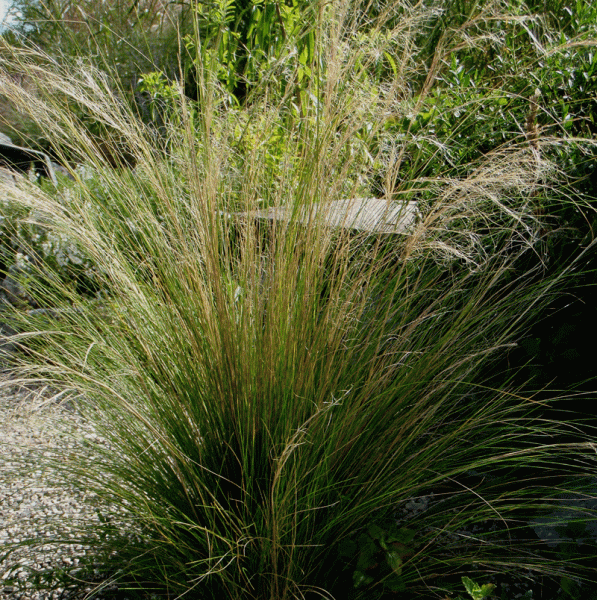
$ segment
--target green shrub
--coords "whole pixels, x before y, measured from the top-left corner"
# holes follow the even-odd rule
[[[33,194],[41,192],[37,183],[29,183],[23,180],[15,187],[10,186],[4,193],[0,207],[0,255],[1,259],[0,272],[3,279],[8,274],[17,280],[20,274],[26,278],[35,277],[44,279],[48,277],[58,276],[65,286],[73,287],[92,294],[97,291],[95,269],[93,264],[78,245],[71,240],[68,235],[54,230],[49,217],[19,204],[13,200],[23,192],[23,187]],[[54,194],[67,200],[74,191],[74,187],[67,180],[62,180],[58,190],[54,190],[51,181],[44,184],[45,192]],[[43,305],[47,307],[49,302],[45,301]]]

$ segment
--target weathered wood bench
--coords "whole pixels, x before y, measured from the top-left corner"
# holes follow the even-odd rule
[[[417,221],[419,214],[416,202],[390,202],[383,199],[373,198],[355,198],[343,200],[333,201],[325,204],[317,203],[303,208],[273,207],[260,210],[238,213],[230,215],[237,218],[250,218],[271,223],[292,221],[307,225],[319,221],[326,226],[335,227],[362,232],[389,234],[408,234]]]

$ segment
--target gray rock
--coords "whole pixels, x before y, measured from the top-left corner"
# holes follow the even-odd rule
[[[52,161],[51,164],[55,172],[55,173],[59,173],[63,175],[69,179],[69,180],[74,181],[75,179],[69,170],[65,167],[59,164]]]
[[[586,544],[594,546],[597,541],[597,478],[592,478],[593,486],[590,494],[584,493],[563,493],[558,496],[558,506],[550,514],[536,519],[531,524],[537,536],[551,547],[555,547],[563,543]],[[571,528],[572,523],[577,525]]]
[[[18,332],[5,322],[0,322],[0,370],[7,366],[7,361],[11,355],[13,355],[17,350],[17,345],[9,339]]]
[[[33,298],[26,292],[19,282],[21,273],[18,265],[11,265],[6,276],[0,285],[0,298],[15,307],[22,309],[33,308],[37,308],[37,305]]]
[[[27,303],[26,294],[19,282],[9,275],[1,282],[0,291],[4,300],[15,307],[22,308],[26,307]]]
[[[5,167],[0,166],[0,179],[1,179],[9,183],[10,185],[15,186],[19,179],[23,177],[22,175],[12,170]]]

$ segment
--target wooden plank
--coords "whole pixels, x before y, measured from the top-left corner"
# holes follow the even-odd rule
[[[238,217],[247,217],[274,222],[279,221],[289,221],[294,217],[294,221],[307,225],[321,220],[322,225],[343,228],[363,232],[393,234],[408,234],[416,223],[419,213],[416,202],[390,202],[383,199],[371,198],[354,198],[344,200],[332,201],[324,204],[315,202],[310,208],[306,206],[293,211],[287,207],[275,207],[254,211],[234,214]]]

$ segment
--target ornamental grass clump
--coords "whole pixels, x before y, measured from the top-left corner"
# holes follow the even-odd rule
[[[537,403],[515,385],[512,373],[499,371],[508,350],[577,264],[564,265],[556,275],[543,278],[540,260],[542,237],[536,198],[556,185],[557,171],[525,142],[494,149],[459,177],[412,177],[407,191],[398,181],[400,152],[377,147],[387,169],[385,199],[391,208],[420,189],[419,217],[396,235],[331,226],[325,212],[334,202],[362,194],[367,182],[367,144],[380,135],[389,110],[406,110],[407,79],[414,74],[407,44],[394,61],[392,81],[374,87],[364,76],[374,53],[357,35],[364,14],[348,15],[330,4],[320,9],[315,33],[321,72],[296,98],[276,94],[277,79],[264,76],[245,108],[228,106],[207,56],[197,50],[199,104],[190,102],[175,86],[170,89],[169,127],[160,142],[119,97],[107,75],[86,64],[66,69],[41,55],[7,48],[1,59],[3,94],[47,131],[57,149],[83,165],[73,171],[74,181],[49,190],[28,182],[1,191],[9,201],[27,209],[29,220],[67,239],[94,269],[85,286],[64,280],[31,255],[27,292],[52,311],[15,312],[10,317],[23,353],[12,357],[17,377],[68,393],[100,437],[83,454],[48,457],[63,484],[95,493],[102,518],[87,527],[79,524],[80,541],[96,550],[88,569],[127,589],[171,597],[258,599],[381,597],[383,593],[441,594],[466,573],[534,572],[558,577],[588,574],[537,547],[529,521],[552,510],[558,489],[580,490],[595,473],[594,446],[582,438],[564,445],[557,440],[574,425],[548,421]],[[112,155],[124,149],[135,168],[113,168],[77,116],[92,114],[110,136]],[[381,36],[366,39],[380,50],[398,52],[398,41],[417,40],[410,27],[424,23],[423,15],[407,15]],[[409,500],[435,496],[427,511],[396,520],[395,515]],[[283,206],[289,219],[254,219],[255,210]],[[6,75],[8,67],[26,72],[30,85],[24,89]],[[272,74],[293,67],[289,59],[270,65]],[[76,571],[71,581],[85,580],[85,571]]]

